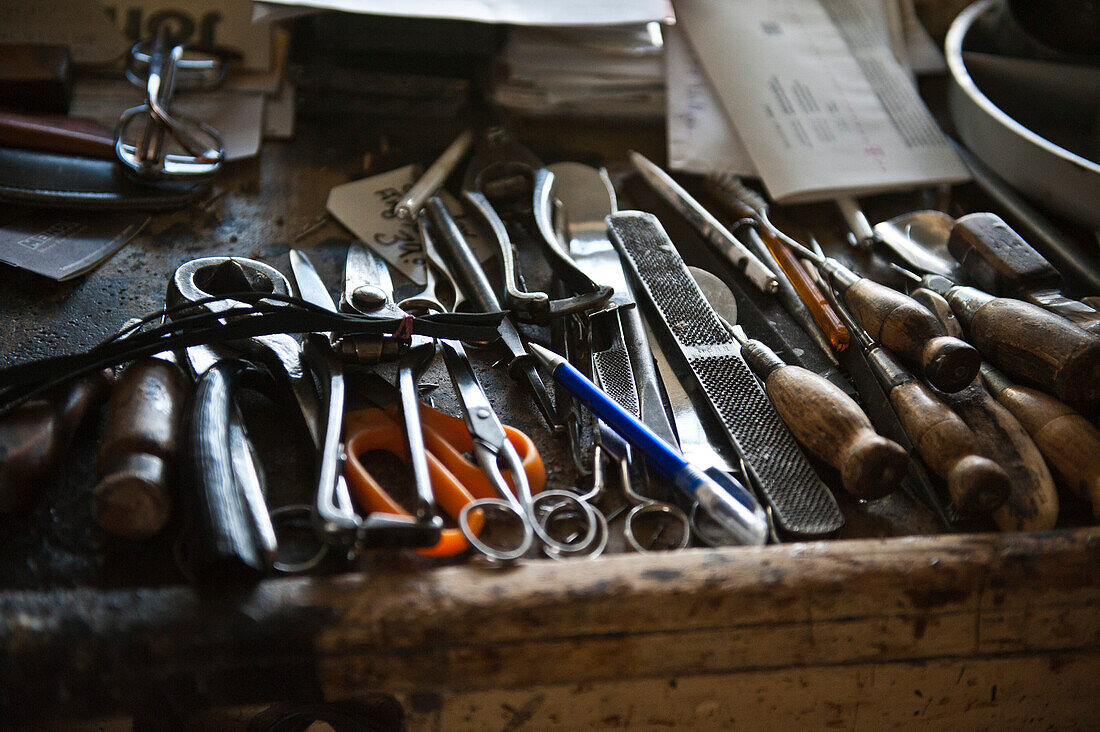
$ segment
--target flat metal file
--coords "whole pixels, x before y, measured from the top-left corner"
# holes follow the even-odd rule
[[[784,532],[800,536],[824,536],[839,530],[845,522],[833,495],[815,473],[740,354],[740,348],[706,300],[657,218],[649,213],[635,211],[613,214],[607,218],[609,233],[645,298],[658,316],[654,324],[676,343],[691,373],[745,465],[746,472],[771,507],[775,521]]]

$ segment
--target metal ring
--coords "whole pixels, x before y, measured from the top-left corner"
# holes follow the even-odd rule
[[[533,528],[543,544],[543,551],[548,555],[560,554],[567,555],[580,553],[589,549],[599,532],[599,522],[596,509],[573,493],[561,490],[546,490],[534,496],[529,507],[536,524]],[[562,542],[550,536],[546,528],[546,523],[551,516],[567,508],[580,508],[587,519],[584,537],[578,542]],[[540,519],[537,514],[540,503],[549,502],[553,498],[559,502],[550,508],[545,516]]]
[[[595,538],[598,529],[596,523],[586,511],[585,515],[589,518],[585,535],[582,541],[576,544],[562,542],[549,535],[537,517],[535,510],[535,500],[533,497],[527,507],[529,522],[534,533],[541,542],[543,551],[547,553],[570,553],[581,551],[589,546]],[[556,498],[567,504],[571,503],[583,509],[582,503],[575,494],[560,490],[542,491],[539,495],[548,498]]]
[[[658,513],[668,515],[674,522],[682,525],[682,537],[678,544],[661,551],[680,549],[687,547],[691,536],[691,529],[688,517],[682,510],[673,505],[656,501],[636,505],[627,515],[623,530],[623,534],[627,541],[634,550],[641,553],[657,551],[650,547],[645,547],[638,541],[634,531],[634,522],[640,516],[652,513]]]
[[[178,88],[183,91],[215,89],[221,86],[228,74],[228,65],[222,58],[199,51],[201,58],[181,58],[176,62]],[[136,87],[144,89],[147,81],[148,69],[151,61],[154,38],[138,42],[131,48],[125,72],[126,79]],[[184,45],[184,51],[190,50]]]
[[[217,130],[203,122],[178,114],[171,118],[171,125],[152,119],[149,104],[143,104],[124,111],[116,127],[115,153],[120,162],[129,170],[141,179],[154,179],[162,176],[178,178],[199,179],[211,176],[217,172],[225,155],[224,143]],[[128,132],[133,125],[143,119],[148,120],[148,124],[159,124],[164,126],[164,135],[173,136],[173,127],[182,128],[185,124],[192,131],[196,130],[207,138],[197,141],[218,153],[210,159],[204,159],[195,154],[166,153],[154,161],[145,161],[138,158],[136,145],[125,141]]]
[[[469,544],[488,558],[504,562],[516,560],[523,556],[530,548],[534,539],[534,533],[531,524],[524,515],[507,501],[503,499],[493,498],[481,498],[466,504],[460,512],[457,520],[459,528]],[[510,550],[494,547],[483,541],[469,524],[469,513],[476,509],[494,509],[514,515],[518,520],[523,528],[523,538],[519,545]],[[488,511],[486,511],[486,523],[489,523]]]
[[[586,501],[579,501],[589,516],[589,522],[597,527],[597,537],[592,547],[586,545],[574,550],[573,554],[578,554],[587,551],[580,556],[585,559],[594,559],[604,552],[608,544],[610,531],[608,525],[608,520],[600,510]],[[556,513],[565,509],[568,504],[564,502],[551,508],[541,519],[544,524],[553,519]],[[573,558],[572,554],[559,552],[547,551],[546,553],[550,558],[561,561],[566,559]]]
[[[298,562],[282,562],[276,558],[271,567],[276,571],[285,574],[295,574],[307,572],[317,567],[328,554],[329,544],[321,542],[318,551],[308,559]],[[312,518],[312,507],[306,504],[291,504],[274,509],[269,512],[273,528],[277,528],[279,519],[285,521],[297,514],[303,514],[307,520]],[[280,541],[277,546],[284,547],[284,542]]]

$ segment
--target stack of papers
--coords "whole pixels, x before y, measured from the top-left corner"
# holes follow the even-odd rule
[[[640,23],[667,19],[670,15],[668,0],[556,0],[552,2],[523,0],[407,0],[397,4],[389,0],[266,0],[256,5],[261,5],[338,10],[346,12],[417,18],[433,18],[531,26],[589,26]]]
[[[551,115],[573,117],[658,118],[664,114],[665,88],[662,34],[658,23],[600,28],[590,27],[562,29],[520,28],[512,30],[502,55],[500,79],[493,85],[492,100],[500,107],[533,116]]]
[[[967,180],[969,174],[918,95],[908,65],[910,57],[932,65],[927,46],[895,53],[890,44],[891,35],[909,39],[910,33],[892,34],[883,0],[675,0],[676,31],[668,35],[669,151],[670,168],[699,173],[731,173],[760,176],[772,199],[781,202],[816,201]]]

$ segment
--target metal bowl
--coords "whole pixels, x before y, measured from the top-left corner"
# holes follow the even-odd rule
[[[1011,116],[1003,109],[1010,93],[1020,95],[1027,85],[1004,85],[997,89],[979,87],[964,62],[964,52],[996,52],[989,29],[996,27],[1002,3],[998,0],[980,0],[964,10],[951,25],[945,41],[946,56],[951,78],[949,94],[949,110],[958,135],[972,152],[1021,193],[1052,210],[1094,228],[1100,228],[1100,164],[1053,142]],[[1047,115],[1052,129],[1060,123],[1066,108],[1054,109],[1052,88],[1049,95],[1045,93],[1027,101],[1030,113]]]

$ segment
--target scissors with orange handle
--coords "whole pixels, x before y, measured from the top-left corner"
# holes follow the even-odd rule
[[[457,520],[465,507],[480,499],[497,498],[498,490],[480,467],[466,458],[466,453],[476,450],[474,442],[464,421],[421,404],[419,409],[431,488],[436,500],[446,513]],[[359,457],[373,451],[389,452],[408,463],[408,451],[404,434],[397,420],[397,406],[392,404],[385,410],[375,407],[346,413],[344,420],[345,441],[348,457],[345,467],[345,475],[354,498],[362,508],[373,512],[409,516],[409,512],[383,488],[364,466]],[[526,482],[535,494],[542,490],[546,480],[545,467],[535,445],[526,434],[509,426],[504,426],[507,438],[519,457]],[[460,554],[470,547],[462,529],[445,528],[438,543],[433,546],[415,550],[426,556],[445,557]],[[467,521],[469,530],[479,535],[485,523],[482,511],[473,510]],[[503,476],[510,489],[516,490],[510,473]]]

